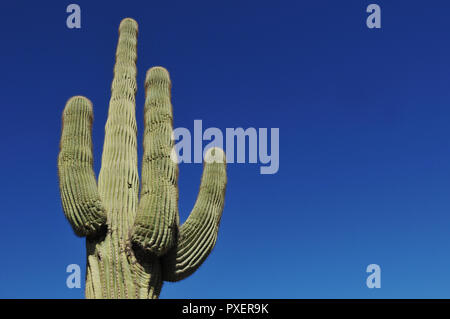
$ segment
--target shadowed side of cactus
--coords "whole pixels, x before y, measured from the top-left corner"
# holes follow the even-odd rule
[[[146,94],[144,117],[144,131],[141,190],[139,195],[139,185],[137,151],[137,128],[135,116],[137,22],[127,17],[120,23],[108,118],[106,125],[101,168],[97,184],[93,168],[92,133],[93,109],[92,103],[84,96],[74,96],[67,101],[63,114],[63,123],[58,164],[59,183],[63,210],[76,235],[86,237],[87,260],[86,283],[86,298],[158,298],[163,281],[178,281],[190,275],[203,263],[215,244],[224,203],[226,183],[226,164],[224,151],[216,147],[206,151],[204,167],[198,198],[190,215],[183,225],[179,226],[178,203],[178,166],[173,157],[174,142],[172,138],[173,122],[171,99],[171,82],[168,71],[161,67],[154,67],[147,72],[145,84]]]

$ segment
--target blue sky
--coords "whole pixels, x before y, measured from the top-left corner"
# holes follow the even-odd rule
[[[276,175],[260,175],[258,164],[230,164],[225,208],[216,247],[202,267],[186,281],[165,284],[160,298],[450,298],[450,52],[449,1],[366,1],[356,0],[334,1],[126,1],[46,1],[2,3],[0,24],[2,48],[0,87],[3,114],[0,118],[2,222],[0,228],[0,298],[83,298],[84,290],[66,288],[67,264],[85,265],[84,239],[76,238],[64,217],[59,196],[56,164],[63,106],[70,96],[81,94],[93,100],[95,117],[93,131],[96,174],[99,172],[119,21],[128,15],[139,22],[137,117],[141,139],[145,72],[150,66],[163,65],[171,72],[175,127],[193,128],[193,121],[201,118],[204,127],[233,128],[237,127],[280,128],[280,169]],[[184,221],[195,201],[201,176],[202,164],[181,164],[180,169],[180,218]],[[382,10],[382,29],[372,31],[365,26],[367,4],[378,3]],[[67,29],[65,7],[73,2],[82,6],[82,29]],[[382,268],[381,289],[367,289],[365,268],[374,262]]]

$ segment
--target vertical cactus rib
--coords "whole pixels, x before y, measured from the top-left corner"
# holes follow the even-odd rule
[[[217,238],[218,229],[224,205],[225,191],[227,180],[225,154],[220,148],[215,147],[208,150],[206,154],[204,167],[199,194],[193,209],[187,220],[180,228],[180,235],[177,243],[175,247],[162,257],[163,275],[163,280],[168,281],[178,281],[183,279],[190,275],[197,270],[207,257],[213,248]]]
[[[60,152],[58,158],[58,167],[59,183],[64,213],[71,225],[75,233],[79,236],[86,236],[93,235],[106,221],[106,212],[101,201],[98,191],[94,172],[92,167],[93,163],[92,143],[91,130],[92,132],[93,111],[92,104],[87,98],[80,96],[74,96],[67,101],[63,114],[63,123],[60,147]]]
[[[168,71],[161,67],[153,67],[146,74],[146,95],[144,115],[144,135],[142,169],[142,185],[139,206],[133,230],[132,240],[146,250],[159,256],[163,254],[174,245],[178,220],[178,190],[177,186],[178,172],[178,164],[170,158],[174,144],[172,137],[173,125],[173,120],[171,100],[171,83]]]
[[[114,68],[114,77],[111,87],[111,95],[108,118],[105,128],[105,139],[102,158],[102,164],[99,176],[99,190],[108,212],[108,221],[114,230],[119,230],[122,238],[126,237],[132,224],[137,206],[138,196],[137,143],[137,129],[135,115],[135,96],[137,88],[136,81],[137,38],[138,28],[137,22],[129,17],[121,21],[119,29],[119,38],[116,53],[116,62]]]

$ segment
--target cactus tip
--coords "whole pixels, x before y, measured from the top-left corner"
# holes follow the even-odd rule
[[[119,26],[119,31],[124,28],[128,28],[135,29],[137,33],[138,29],[138,25],[137,21],[132,18],[128,17],[123,19],[122,19]]]
[[[149,69],[146,74],[146,81],[144,82],[148,83],[150,81],[167,82],[171,83],[170,76],[170,75],[166,68],[160,66],[156,66]]]
[[[205,154],[205,158],[204,159],[206,163],[226,163],[226,157],[225,153],[221,148],[217,147],[212,147],[207,150]]]
[[[69,110],[71,110],[83,108],[87,108],[89,112],[93,112],[93,107],[92,103],[89,99],[84,96],[78,95],[74,96],[73,96],[68,99],[65,105],[64,114]]]

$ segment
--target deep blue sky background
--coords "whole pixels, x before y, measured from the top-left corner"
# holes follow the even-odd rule
[[[202,119],[204,127],[280,127],[280,169],[277,175],[259,175],[259,165],[232,164],[228,166],[229,181],[225,208],[216,248],[198,272],[182,282],[164,284],[161,298],[450,298],[450,28],[448,20],[450,1],[329,0],[325,1],[78,1],[4,2],[0,15],[1,44],[0,81],[1,107],[0,125],[1,155],[0,298],[83,298],[84,290],[66,288],[66,265],[76,263],[85,268],[84,240],[75,237],[63,215],[59,195],[56,164],[63,106],[70,96],[80,94],[90,97],[94,104],[95,172],[99,171],[119,21],[128,15],[139,22],[137,119],[141,138],[144,94],[143,83],[146,70],[153,65],[163,65],[170,71],[173,83],[174,125],[192,129],[194,119]],[[201,176],[202,164],[181,164],[180,169],[180,215],[183,222],[195,202]],[[365,26],[366,6],[376,2],[382,7],[382,30],[370,30]],[[73,2],[82,8],[82,30],[66,29],[66,6]],[[382,267],[382,288],[373,290],[366,288],[366,266],[373,262]]]

